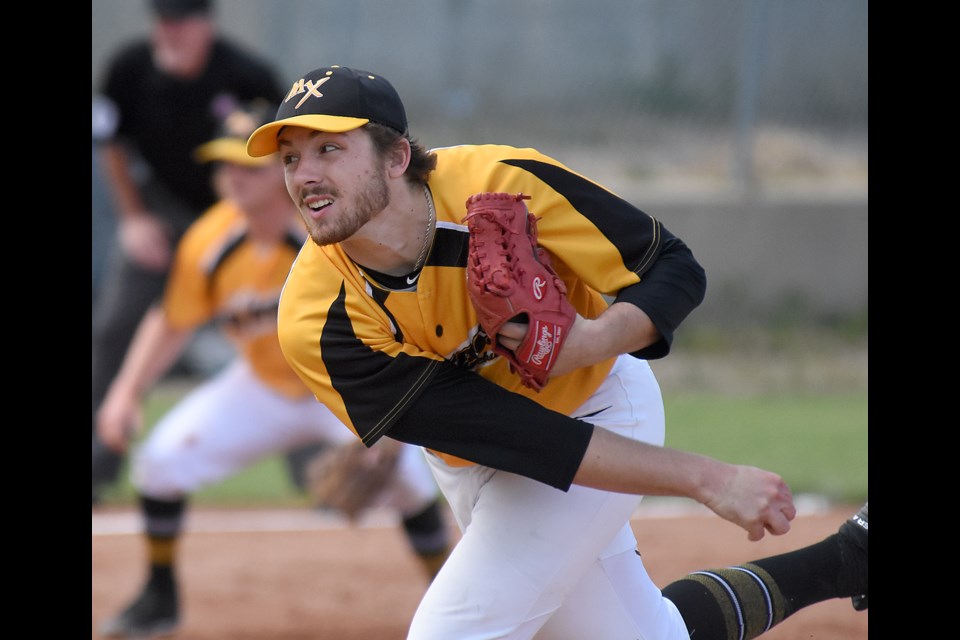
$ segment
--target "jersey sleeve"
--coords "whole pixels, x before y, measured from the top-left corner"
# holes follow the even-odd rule
[[[415,404],[400,417],[390,433],[393,438],[476,463],[524,476],[564,491],[568,490],[581,463],[593,433],[594,425],[546,408],[523,395],[511,392],[476,374],[457,367],[448,362],[442,364],[432,382]]]
[[[640,282],[622,289],[615,298],[615,302],[629,302],[647,313],[661,337],[656,343],[632,353],[634,357],[650,360],[664,357],[669,353],[675,330],[691,311],[701,303],[704,297],[706,284],[705,272],[684,242],[663,229],[665,238],[661,253]]]

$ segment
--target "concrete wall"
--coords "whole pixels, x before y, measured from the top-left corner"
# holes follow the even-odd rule
[[[660,219],[669,230],[685,240],[706,270],[708,281],[706,300],[690,318],[691,323],[753,323],[793,315],[795,320],[820,320],[864,313],[868,302],[868,225],[866,198],[803,199],[791,198],[761,198],[743,201],[719,198],[708,202],[654,201],[640,207]]]

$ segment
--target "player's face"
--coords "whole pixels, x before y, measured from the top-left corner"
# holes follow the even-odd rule
[[[287,190],[297,207],[313,241],[321,246],[342,241],[352,236],[389,204],[389,192],[387,184],[385,162],[376,152],[368,134],[361,129],[340,133],[321,132],[299,127],[287,127],[281,130],[278,139]]]

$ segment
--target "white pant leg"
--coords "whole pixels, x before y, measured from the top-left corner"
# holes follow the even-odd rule
[[[356,436],[323,405],[310,395],[297,399],[290,399],[275,392],[261,383],[244,360],[237,360],[218,374],[189,393],[157,423],[134,457],[132,478],[135,486],[142,494],[159,499],[174,499],[226,478],[264,457],[315,441],[337,443],[355,440]]]
[[[624,638],[686,638],[682,622],[643,571],[623,571],[614,559],[634,550],[636,543],[629,522],[642,497],[601,491],[575,486],[566,493],[523,477],[482,467],[449,467],[434,455],[427,458],[464,535],[421,601],[410,628],[409,640],[473,640],[501,638],[531,639],[559,608],[576,604],[572,599],[582,589],[593,594],[590,580],[605,561],[612,564],[614,573],[642,597],[643,620],[653,616],[672,632],[679,622],[682,635],[641,635],[644,627],[623,611],[624,603],[618,600],[582,613],[598,630],[613,615],[624,621]],[[647,363],[623,355],[603,385],[574,415],[590,415],[590,421],[632,438],[660,445],[664,439],[664,416],[659,387]],[[605,602],[602,597],[589,600],[592,605]]]
[[[203,487],[227,478],[265,457],[313,442],[323,442],[336,445],[356,441],[356,437],[330,410],[311,395],[293,399],[280,395],[262,383],[244,360],[237,360],[211,379],[190,392],[158,422],[134,458],[133,481],[140,493],[158,499],[172,499],[192,493]],[[402,517],[417,514],[437,498],[438,489],[420,447],[404,444],[398,465],[396,478],[378,499],[375,505],[396,509]]]
[[[614,553],[615,544],[594,563],[562,605],[549,619],[537,634],[534,640],[690,640],[685,624],[676,606],[662,595],[660,590],[650,579],[640,557],[636,553],[634,541]],[[635,540],[632,531],[624,529],[617,538]]]

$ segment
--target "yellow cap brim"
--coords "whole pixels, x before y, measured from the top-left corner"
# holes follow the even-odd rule
[[[265,124],[254,131],[248,140],[246,146],[246,150],[249,155],[257,157],[268,155],[278,151],[277,136],[281,128],[289,126],[302,127],[319,131],[338,133],[353,130],[368,123],[369,119],[352,117],[309,114],[304,114]]]
[[[197,160],[204,163],[217,161],[226,162],[248,166],[262,166],[273,161],[269,154],[264,156],[253,157],[247,153],[245,141],[237,138],[218,138],[197,147],[194,153]]]

